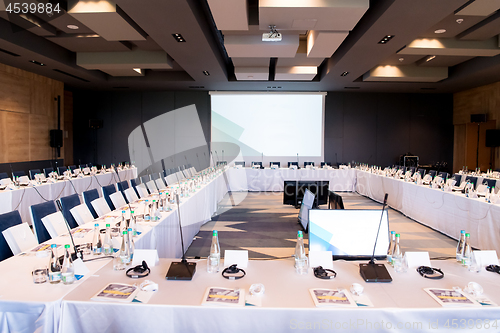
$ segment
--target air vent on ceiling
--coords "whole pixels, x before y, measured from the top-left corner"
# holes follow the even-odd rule
[[[12,56],[19,57],[20,55],[14,53],[0,48],[0,52],[2,52],[8,54]]]
[[[68,76],[82,81],[85,82],[90,82],[90,81],[79,77],[63,71],[58,69],[52,69],[57,72]]]

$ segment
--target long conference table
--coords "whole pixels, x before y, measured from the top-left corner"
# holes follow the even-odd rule
[[[48,182],[40,185],[32,186],[22,186],[18,189],[12,190],[8,189],[0,190],[0,214],[10,212],[14,210],[18,210],[23,221],[31,224],[31,220],[28,208],[32,205],[42,203],[46,200],[55,200],[61,197],[67,196],[75,193],[75,189],[80,194],[85,191],[95,189],[118,182],[118,178],[114,172],[107,172],[103,174],[73,178],[71,182],[67,180],[60,180],[54,183]],[[119,176],[122,181],[137,178],[137,169],[135,167],[119,171]]]

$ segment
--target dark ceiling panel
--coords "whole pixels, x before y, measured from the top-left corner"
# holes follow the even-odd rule
[[[498,12],[487,18],[473,27],[464,32],[458,37],[463,40],[485,40],[500,34],[500,10]]]
[[[65,35],[67,36],[47,37],[48,40],[65,48],[71,51],[76,52],[101,52],[124,51],[129,51],[130,49],[126,44],[119,42],[107,42],[104,38],[100,37],[77,37],[69,35]]]

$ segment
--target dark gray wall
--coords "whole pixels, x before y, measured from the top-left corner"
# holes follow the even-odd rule
[[[431,164],[444,161],[451,165],[453,148],[453,127],[452,123],[453,99],[452,94],[388,94],[366,93],[345,93],[331,92],[326,95],[325,118],[325,162],[360,162],[384,166],[396,163],[400,155],[410,152],[420,157],[420,164]],[[74,162],[108,164],[129,160],[128,145],[128,134],[143,122],[169,111],[192,104],[196,105],[206,140],[210,141],[210,97],[208,92],[186,92],[178,91],[156,92],[108,92],[74,91]],[[93,132],[87,125],[90,118],[102,119],[104,123],[103,128]],[[97,138],[97,161],[94,160],[94,149]]]

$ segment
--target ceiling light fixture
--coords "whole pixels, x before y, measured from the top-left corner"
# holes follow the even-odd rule
[[[430,56],[426,59],[426,62],[428,62],[436,58],[436,56],[434,55]]]
[[[344,72],[340,75],[343,77],[347,76],[349,73],[350,72]]]
[[[404,61],[404,58],[402,57],[398,59],[401,63],[402,62]]]
[[[30,62],[37,65],[42,66],[46,66],[45,64],[34,60],[29,60],[29,62]]]
[[[142,72],[141,68],[133,68],[133,70],[139,74],[142,74]]]
[[[462,18],[460,18],[455,21],[459,24],[463,23],[464,19]]]
[[[209,76],[211,74],[207,71],[203,71],[203,73],[205,76]]]
[[[269,26],[270,32],[266,33],[263,33],[262,37],[262,41],[267,42],[278,42],[282,41],[282,34],[277,31],[275,25],[271,25]]]
[[[67,28],[72,30],[76,30],[79,29],[79,26],[73,24],[69,24],[68,26],[67,24]]]
[[[186,42],[186,41],[181,34],[177,33],[176,33],[172,34],[172,35],[177,42]]]
[[[385,44],[391,40],[394,36],[395,35],[386,35],[385,37],[381,39],[378,43],[381,44]]]
[[[434,31],[434,33],[439,34],[445,33],[446,31],[446,29],[438,29]]]

